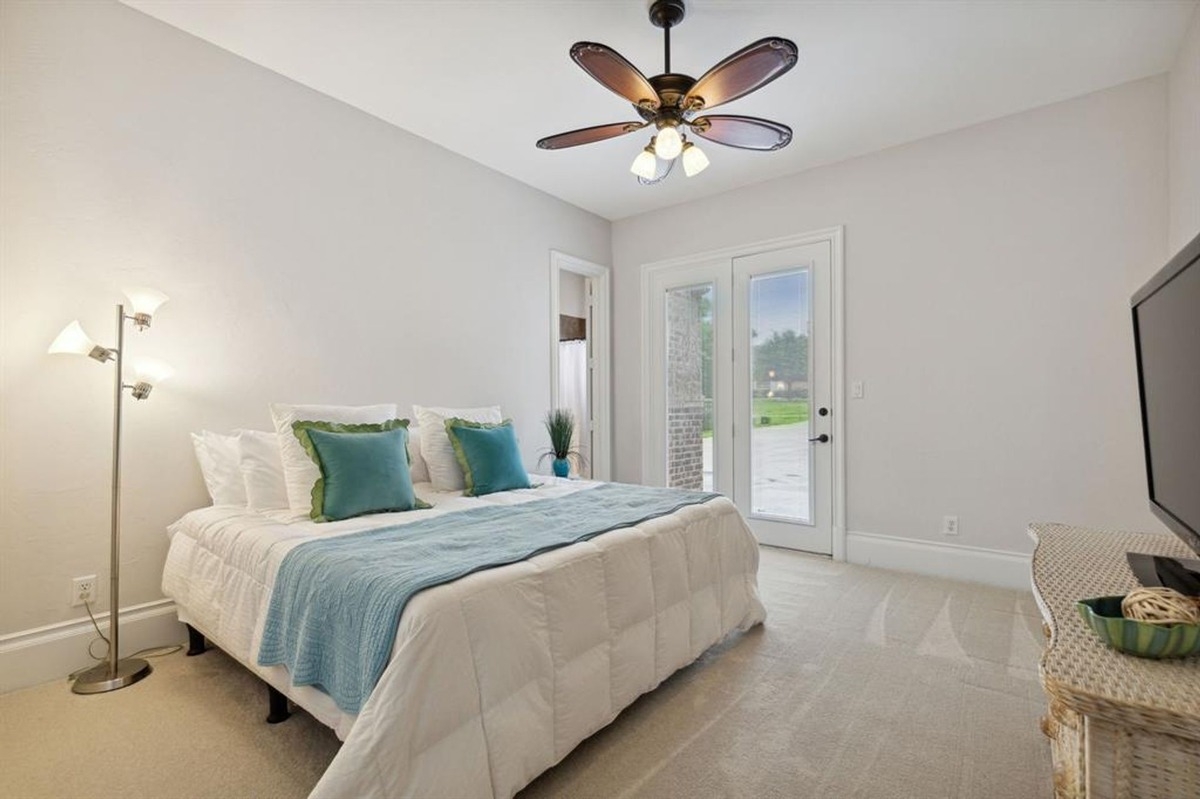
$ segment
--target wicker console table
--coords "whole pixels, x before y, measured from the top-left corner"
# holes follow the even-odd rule
[[[1037,543],[1032,563],[1033,590],[1045,621],[1043,627],[1048,639],[1040,664],[1041,681],[1049,699],[1049,711],[1041,726],[1051,741],[1056,799],[1197,799],[1200,795],[1200,657],[1155,661],[1130,656],[1109,649],[1085,626],[1076,609],[1078,599],[1126,593],[1138,585],[1124,558],[1127,551],[1182,557],[1196,557],[1175,537],[1099,531],[1051,523],[1031,525],[1029,532]]]

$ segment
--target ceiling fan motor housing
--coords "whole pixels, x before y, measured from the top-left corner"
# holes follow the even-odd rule
[[[682,119],[683,112],[682,103],[688,92],[696,81],[692,76],[676,73],[667,73],[654,76],[647,79],[658,94],[661,104],[658,109],[635,107],[643,119],[652,122],[668,116],[673,116],[678,121]]]

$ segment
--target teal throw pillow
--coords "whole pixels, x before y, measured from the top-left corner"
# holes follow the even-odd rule
[[[460,466],[463,470],[467,496],[478,496],[506,490],[532,487],[521,458],[514,429],[510,420],[498,424],[478,423],[455,418],[445,420],[446,430]]]
[[[407,451],[407,420],[395,419],[376,424],[348,424],[317,421],[298,421],[293,424],[293,430],[302,445],[319,467],[321,476],[313,486],[310,517],[318,522],[333,521],[371,513],[408,510],[430,507],[414,495]]]

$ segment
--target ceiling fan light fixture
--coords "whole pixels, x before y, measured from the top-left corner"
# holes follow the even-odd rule
[[[691,142],[686,142],[683,147],[682,154],[682,163],[686,177],[691,177],[697,175],[709,166],[709,160],[705,153],[697,146]]]
[[[683,141],[676,125],[666,123],[660,128],[655,141],[655,149],[658,157],[667,160],[671,160],[679,156],[683,149]]]
[[[654,142],[653,142],[641,151],[634,160],[629,170],[636,176],[649,180],[654,178],[657,170],[657,160]]]

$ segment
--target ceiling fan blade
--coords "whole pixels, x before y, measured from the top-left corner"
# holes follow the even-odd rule
[[[571,47],[570,56],[579,66],[600,83],[636,106],[651,109],[659,108],[660,102],[656,91],[643,74],[620,54],[604,45],[590,42],[577,42]]]
[[[797,63],[798,51],[794,42],[778,37],[769,37],[760,40],[730,55],[699,78],[689,91],[683,102],[683,107],[690,110],[709,109],[741,97],[767,84],[790,70]]]
[[[695,134],[711,141],[736,148],[767,151],[778,150],[788,145],[793,137],[791,128],[781,123],[753,117],[730,115],[710,115],[696,118],[688,123]]]
[[[647,126],[648,122],[638,121],[635,122],[614,123],[574,130],[540,139],[536,144],[539,149],[556,150],[601,141],[635,131]]]

